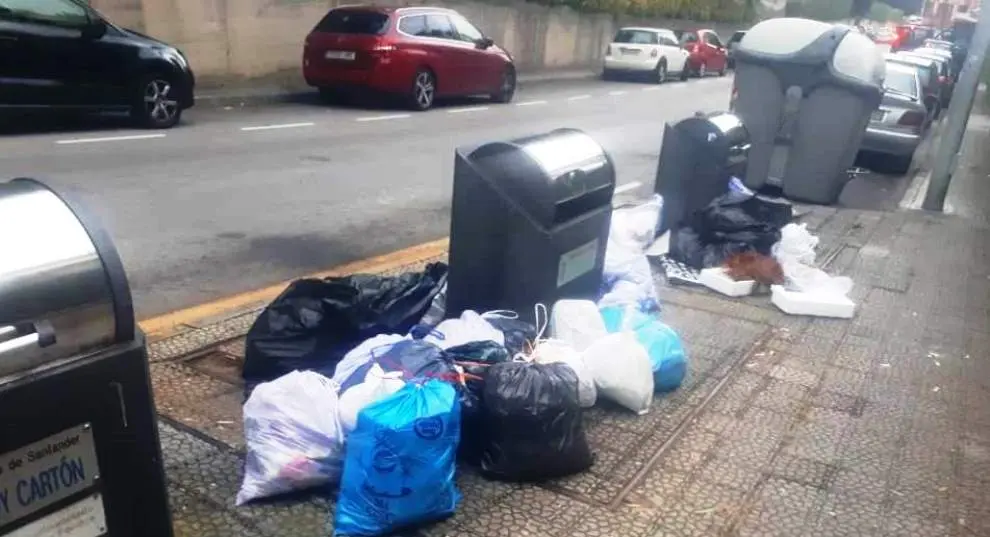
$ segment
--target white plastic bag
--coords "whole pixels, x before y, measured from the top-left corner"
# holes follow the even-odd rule
[[[656,311],[659,307],[659,301],[651,268],[644,250],[653,242],[662,205],[662,198],[656,194],[651,201],[636,207],[618,209],[613,212],[603,271],[603,285],[606,291],[597,304],[602,307],[620,305],[636,304],[644,311]]]
[[[356,371],[376,357],[385,354],[397,342],[408,339],[408,336],[402,336],[391,334],[382,334],[366,340],[346,354],[336,367],[334,371],[333,380],[339,385],[343,386]]]
[[[492,341],[501,345],[505,344],[505,335],[493,326],[475,311],[467,310],[458,318],[444,320],[422,339],[443,349],[446,349],[477,341]]]
[[[562,299],[555,303],[552,310],[550,322],[550,330],[553,338],[567,342],[578,352],[582,352],[594,342],[603,337],[608,333],[598,308],[591,300],[574,300]]]
[[[641,253],[653,243],[658,225],[663,204],[662,196],[655,194],[648,202],[632,207],[618,209],[613,211],[609,233],[609,247],[613,244]]]
[[[597,390],[594,377],[584,361],[580,353],[572,346],[565,341],[557,340],[544,340],[539,342],[530,357],[534,362],[543,364],[558,363],[564,363],[573,369],[578,378],[578,387],[579,405],[583,408],[589,408],[595,405],[597,398]]]
[[[583,354],[583,360],[593,376],[599,396],[608,399],[641,415],[648,412],[653,399],[654,385],[652,365],[646,350],[637,340],[634,332],[620,332],[614,334],[610,334],[591,345]]]
[[[339,410],[340,423],[345,434],[350,433],[356,427],[358,415],[365,407],[388,397],[401,389],[405,384],[401,371],[386,372],[376,363],[371,366],[362,383],[351,387],[344,392],[340,399]]]
[[[260,384],[253,391],[243,408],[247,455],[243,482],[236,499],[236,505],[242,505],[253,500],[329,484],[336,484],[340,480],[343,452],[343,437],[337,415],[339,385],[318,373],[295,371],[272,381]]]
[[[853,282],[850,278],[832,276],[814,266],[816,259],[816,248],[820,240],[808,231],[806,224],[792,224],[782,227],[781,238],[772,248],[772,254],[780,264],[788,281],[787,289],[811,295],[832,297],[838,300],[846,296],[853,289]]]

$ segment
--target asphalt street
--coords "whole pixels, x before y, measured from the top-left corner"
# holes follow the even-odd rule
[[[664,123],[728,106],[732,76],[663,84],[586,80],[537,84],[520,90],[513,104],[498,105],[479,100],[446,103],[431,111],[418,113],[372,104],[327,106],[311,101],[236,108],[194,107],[179,127],[168,131],[131,130],[114,121],[53,126],[34,122],[4,130],[0,139],[0,165],[6,177],[32,176],[78,193],[101,217],[114,238],[128,271],[141,319],[445,236],[448,232],[454,148],[458,146],[540,133],[565,126],[585,130],[609,151],[617,163],[619,188],[628,196],[648,194],[652,186]],[[891,179],[881,178],[879,188],[886,190]]]

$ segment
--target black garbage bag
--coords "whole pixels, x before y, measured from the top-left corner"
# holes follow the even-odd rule
[[[386,352],[374,358],[369,362],[357,368],[341,385],[341,394],[353,386],[363,382],[367,374],[374,364],[378,364],[385,372],[401,372],[403,380],[410,381],[416,379],[437,379],[452,383],[457,382],[459,378],[452,361],[445,355],[444,351],[435,345],[421,340],[403,340],[392,345]]]
[[[793,219],[790,203],[765,200],[752,195],[731,191],[713,200],[709,205],[693,214],[686,225],[674,229],[671,236],[669,256],[675,260],[697,269],[720,266],[731,256],[746,252],[754,252],[770,256],[772,246],[780,240],[780,230]]]
[[[510,354],[514,355],[520,353],[528,353],[530,344],[536,339],[537,333],[536,327],[532,324],[515,317],[508,317],[497,315],[487,315],[483,317],[495,328],[503,333],[505,337],[505,346]]]
[[[465,374],[462,386],[461,442],[458,447],[458,456],[461,461],[475,465],[479,464],[484,437],[484,430],[482,409],[485,383],[489,369],[493,365],[510,361],[512,356],[504,346],[492,341],[477,341],[447,349],[446,354],[454,363],[462,368]]]
[[[313,370],[329,376],[346,353],[368,338],[387,333],[405,334],[427,311],[435,295],[440,291],[447,274],[447,265],[433,262],[422,272],[385,276],[364,274],[323,279],[305,279],[294,282],[265,309],[248,331],[243,375],[246,397],[258,383],[269,381],[295,370]]]
[[[572,475],[589,469],[594,461],[583,427],[583,417],[578,398],[578,378],[573,369],[564,363],[541,364],[526,362],[509,362],[490,366],[484,388],[483,423],[485,436],[481,462],[481,472],[489,478],[517,482],[535,482]]]

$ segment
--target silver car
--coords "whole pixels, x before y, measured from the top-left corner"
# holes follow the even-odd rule
[[[883,97],[879,108],[873,112],[860,148],[862,150],[884,155],[885,163],[892,173],[903,174],[908,172],[912,164],[914,152],[921,143],[930,125],[930,114],[923,101],[924,96],[918,70],[913,67],[887,61]]]

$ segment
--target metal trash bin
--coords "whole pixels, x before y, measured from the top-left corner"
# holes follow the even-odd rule
[[[837,200],[848,178],[846,171],[853,163],[871,114],[879,106],[885,72],[882,52],[870,39],[849,27],[796,18],[778,18],[759,23],[748,32],[737,48],[732,110],[741,117],[753,138],[745,184],[754,190],[768,184],[781,187],[786,197],[813,203],[830,204]]]
[[[657,232],[661,234],[681,224],[683,220],[727,191],[732,177],[744,178],[750,146],[750,135],[738,116],[723,111],[709,114],[701,113],[673,124],[665,125],[662,146],[656,175],[655,190],[664,200],[663,209]]]
[[[584,132],[571,129],[559,129],[546,134],[456,150],[451,220],[447,301],[447,315],[458,315],[467,308],[479,311],[505,309],[517,311],[523,319],[532,320],[534,303],[542,303],[550,307],[559,298],[595,298],[600,289],[615,186],[614,162],[601,146]]]
[[[0,424],[0,535],[20,537],[50,535],[133,537],[171,537],[172,530],[144,337],[136,325],[127,279],[110,237],[81,206],[37,181],[20,178],[0,185]]]

